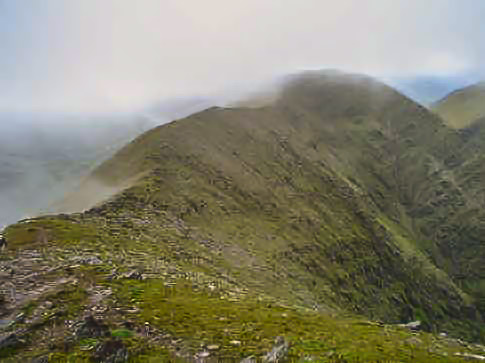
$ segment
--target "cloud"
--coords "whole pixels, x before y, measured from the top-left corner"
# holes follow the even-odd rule
[[[193,95],[209,95],[249,88],[276,76],[302,69],[335,68],[381,76],[447,75],[463,72],[480,72],[485,48],[482,41],[485,26],[480,18],[485,6],[481,0],[367,0],[232,0],[139,0],[43,0],[0,0],[0,110],[94,112],[131,111],[163,99]]]

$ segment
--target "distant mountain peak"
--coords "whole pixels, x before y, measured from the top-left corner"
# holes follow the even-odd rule
[[[444,119],[451,127],[459,129],[467,127],[477,120],[481,118],[485,117],[485,80],[466,87],[461,88],[452,92],[434,104],[433,103],[432,109]]]

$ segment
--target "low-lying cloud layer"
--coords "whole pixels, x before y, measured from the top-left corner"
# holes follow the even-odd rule
[[[469,73],[483,74],[482,63],[485,47],[482,37],[485,31],[482,15],[485,9],[485,2],[478,0],[338,0],[232,0],[162,0],[70,0],[19,1],[0,0],[0,111],[112,112],[136,110],[163,99],[195,95],[211,95],[248,89],[275,76],[303,69],[335,68],[387,77],[404,77]]]

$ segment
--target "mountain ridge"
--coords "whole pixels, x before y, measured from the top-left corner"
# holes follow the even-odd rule
[[[475,121],[485,116],[485,110],[483,106],[483,100],[485,96],[485,81],[482,81],[454,91],[444,97],[432,105],[431,109],[442,117],[450,126],[458,129],[468,127]]]
[[[79,214],[46,217],[8,227],[6,234],[13,248],[36,247],[44,239],[48,246],[96,251],[102,270],[113,266],[122,271],[127,265],[149,275],[154,284],[172,275],[170,268],[198,277],[191,283],[215,281],[222,294],[228,286],[273,299],[284,305],[316,309],[321,314],[353,314],[395,324],[419,319],[426,330],[476,340],[483,339],[482,314],[474,291],[453,273],[466,265],[450,258],[445,247],[448,240],[433,237],[450,216],[470,213],[469,201],[455,176],[460,176],[461,151],[468,143],[458,131],[446,127],[442,119],[392,89],[368,77],[334,72],[311,72],[290,79],[277,100],[260,108],[212,108],[148,131],[133,141],[96,169],[90,179],[116,189],[129,179],[129,185],[105,201]],[[117,280],[107,285],[112,290],[137,288],[151,292],[149,285]],[[158,323],[145,300],[136,298],[140,318]],[[179,334],[192,345],[199,341],[171,319],[166,324],[175,324],[170,334]],[[82,287],[83,292],[102,284],[98,272],[94,286]],[[78,191],[79,200],[93,191]],[[165,308],[152,301],[154,310]],[[251,337],[243,336],[247,341],[255,344]],[[464,246],[464,255],[472,251]]]

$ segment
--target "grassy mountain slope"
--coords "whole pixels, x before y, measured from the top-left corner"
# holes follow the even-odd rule
[[[485,116],[485,108],[484,104],[485,94],[485,84],[481,82],[453,92],[441,100],[435,103],[432,108],[438,114],[452,127],[458,129],[466,127],[470,125],[474,121]]]
[[[459,151],[462,162],[455,167],[449,178],[463,197],[460,203],[441,220],[437,224],[435,230],[435,240],[445,258],[447,266],[443,265],[451,276],[461,285],[475,296],[481,310],[485,311],[485,271],[483,265],[485,257],[485,249],[484,226],[485,216],[482,206],[485,199],[485,178],[484,155],[485,119],[482,118],[474,122],[468,127],[461,130],[462,137],[464,141]]]
[[[451,182],[465,142],[461,134],[445,127],[440,119],[392,89],[366,77],[333,73],[309,73],[290,78],[276,103],[259,108],[213,108],[144,133],[95,170],[89,182],[124,190],[80,215],[46,217],[8,227],[9,251],[41,249],[48,259],[60,263],[59,271],[68,268],[76,280],[74,293],[80,299],[60,315],[79,320],[84,301],[92,301],[94,292],[110,290],[109,296],[97,303],[107,309],[99,315],[114,327],[127,318],[135,326],[146,321],[156,328],[156,337],[134,338],[124,343],[143,355],[142,346],[165,334],[180,339],[180,344],[164,344],[169,355],[181,350],[193,357],[198,346],[215,342],[222,350],[211,355],[220,358],[257,356],[271,348],[271,339],[282,334],[292,343],[291,360],[313,355],[325,361],[356,358],[436,361],[452,359],[450,355],[476,349],[454,346],[456,341],[422,335],[411,343],[408,332],[346,320],[345,315],[359,315],[390,324],[419,319],[427,330],[473,339],[484,339],[474,295],[467,295],[447,273],[451,270],[449,257],[433,234],[457,205],[469,205],[458,183]],[[145,283],[117,277],[133,269],[147,276]],[[82,356],[82,340],[71,343],[68,353]],[[93,191],[86,187],[71,198],[84,201]],[[52,337],[53,350],[58,350],[66,330]],[[94,265],[73,262],[73,256],[84,261],[97,257]],[[280,320],[278,313],[293,318],[291,325]],[[43,327],[23,334],[31,340]],[[9,325],[12,330],[25,328],[20,323]],[[174,286],[168,296],[161,286]],[[5,310],[15,311],[15,304],[10,303]],[[360,343],[377,339],[373,345]]]

